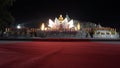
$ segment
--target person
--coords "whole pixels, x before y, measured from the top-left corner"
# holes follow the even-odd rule
[[[86,36],[87,39],[89,37],[89,33],[87,31]]]
[[[94,31],[92,30],[94,29],[91,29],[90,34],[91,38],[93,38]]]

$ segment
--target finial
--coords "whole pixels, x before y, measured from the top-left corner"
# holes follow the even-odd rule
[[[63,21],[62,13],[59,18],[59,21]]]

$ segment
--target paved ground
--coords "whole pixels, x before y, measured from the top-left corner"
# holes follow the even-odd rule
[[[87,42],[89,41],[83,42],[42,42],[44,41],[40,42],[22,42],[16,41],[18,42],[13,42],[1,41],[0,44],[0,68],[120,68],[120,43],[118,42],[115,43],[113,42]],[[112,43],[114,43],[114,44],[110,44]]]

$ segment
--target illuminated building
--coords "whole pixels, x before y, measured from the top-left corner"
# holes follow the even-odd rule
[[[54,21],[50,19],[49,18],[48,25],[45,25],[45,23],[42,23],[41,27],[41,31],[47,36],[45,37],[49,37],[56,38],[54,37],[60,38],[58,37],[66,38],[64,37],[70,38],[72,36],[74,38],[111,38],[109,39],[115,38],[119,38],[119,36],[117,32],[115,31],[117,30],[113,30],[113,28],[102,27],[100,24],[97,25],[93,23],[89,22],[80,22],[79,24],[79,21],[75,20],[69,18],[67,14],[65,18],[64,19],[62,15],[60,15],[59,18],[55,18],[55,19]]]
[[[109,39],[115,39],[119,38],[119,35],[117,31],[116,33],[116,29],[110,28],[106,28],[108,27],[104,28],[106,27],[99,27],[101,28],[96,28],[93,35],[93,38],[106,39],[104,38]]]
[[[42,23],[41,28],[41,30],[45,30],[44,31],[48,30],[49,32],[49,30],[54,31],[61,31],[59,32],[66,31],[73,31],[71,30],[76,31],[80,30],[80,23],[77,23],[79,24],[75,26],[73,19],[72,18],[69,22],[68,17],[63,18],[61,14],[59,18],[55,18],[55,20],[53,22],[50,18],[47,26],[46,28],[44,23]]]
[[[42,23],[40,26],[40,28],[36,27],[36,28],[27,27],[28,25],[25,27],[25,24],[24,26],[20,24],[17,25],[17,29],[15,26],[15,29],[10,28],[9,30],[7,29],[6,28],[6,33],[9,33],[9,35],[13,35],[10,33],[13,32],[17,34],[17,33],[21,33],[21,35],[23,34],[29,36],[27,37],[32,37],[32,36],[36,37],[45,38],[78,38],[76,39],[85,38],[111,38],[109,39],[114,38],[119,38],[119,34],[116,30],[115,28],[105,27],[104,27],[99,24],[98,25],[94,23],[90,22],[86,22],[70,19],[68,15],[66,15],[65,19],[61,14],[59,17],[54,19],[55,20],[50,19],[49,18],[47,23]],[[34,23],[30,23],[32,24],[29,23],[32,26],[33,26]],[[16,35],[19,36],[20,36],[20,34]]]

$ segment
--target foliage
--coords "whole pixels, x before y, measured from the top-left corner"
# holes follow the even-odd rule
[[[3,29],[11,24],[12,21],[13,23],[14,19],[10,12],[8,12],[8,8],[14,4],[12,3],[16,0],[0,0],[0,30]]]
[[[16,0],[0,0],[0,9],[3,9],[7,6],[12,6],[14,1]]]

